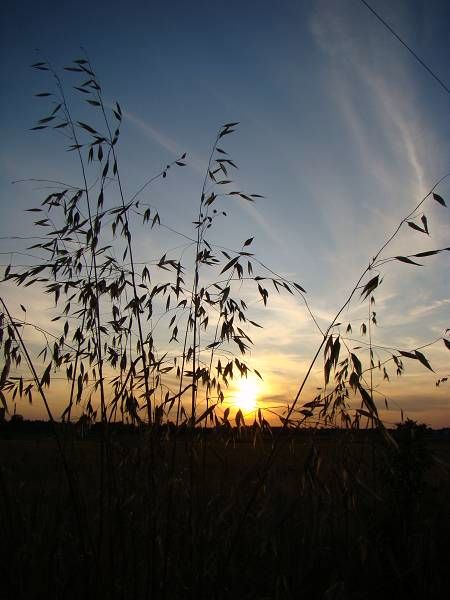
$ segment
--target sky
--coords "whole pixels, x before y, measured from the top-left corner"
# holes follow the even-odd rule
[[[32,96],[47,89],[46,74],[29,68],[34,61],[47,60],[59,70],[80,55],[80,46],[86,49],[101,81],[106,103],[120,102],[124,115],[119,150],[122,178],[128,197],[165,165],[186,152],[187,165],[145,190],[145,200],[158,209],[162,222],[190,237],[210,149],[221,124],[238,121],[237,132],[224,139],[224,146],[240,168],[232,176],[240,189],[265,196],[252,204],[229,197],[221,207],[228,215],[214,227],[215,244],[238,250],[245,239],[252,237],[251,251],[272,270],[301,285],[319,325],[325,329],[372,258],[399,223],[444,175],[450,172],[450,96],[359,0],[326,0],[223,2],[87,2],[74,3],[6,1],[2,7],[1,55],[0,244],[2,264],[30,264],[29,238],[34,235],[32,214],[23,212],[42,200],[44,186],[34,182],[12,183],[32,178],[80,182],[78,170],[61,136],[29,130],[42,115],[43,100]],[[391,261],[378,271],[383,280],[375,294],[378,325],[372,329],[373,344],[411,352],[422,347],[434,373],[415,360],[405,360],[406,373],[398,378],[390,365],[390,382],[376,380],[377,397],[382,418],[390,425],[407,416],[435,427],[450,426],[450,382],[436,386],[436,381],[450,375],[450,355],[442,340],[450,323],[450,255],[446,252],[425,259],[422,267]],[[241,397],[257,394],[258,406],[281,412],[292,399],[322,338],[299,297],[277,293],[272,286],[267,307],[254,294],[249,300],[253,318],[264,326],[251,332],[254,344],[249,361],[263,374],[264,384],[241,391]],[[443,81],[449,85],[450,7],[446,1],[372,0],[372,6]],[[450,212],[431,198],[420,209],[427,217],[430,236],[404,226],[385,256],[405,255],[450,246]],[[13,315],[20,316],[20,303],[26,304],[27,319],[51,330],[52,304],[39,289],[15,287],[11,282],[2,282],[0,290]],[[185,252],[182,239],[163,229],[150,235],[136,230],[136,254],[142,262],[156,260],[167,248],[174,258]],[[357,294],[351,308],[342,315],[341,335],[351,320],[355,334],[349,345],[368,344],[357,334],[368,309]],[[323,384],[323,359],[319,358],[301,400],[307,402]],[[37,397],[32,406],[18,400],[17,411],[36,419],[44,413]],[[450,204],[450,176],[434,190]],[[65,391],[63,381],[51,397],[57,414]],[[28,327],[29,342],[37,352],[38,340]],[[69,88],[74,77],[63,74]]]

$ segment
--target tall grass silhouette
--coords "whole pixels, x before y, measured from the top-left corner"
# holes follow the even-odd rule
[[[400,376],[410,360],[432,371],[425,347],[440,342],[445,353],[450,347],[448,334],[416,348],[374,347],[375,300],[386,266],[395,261],[415,268],[426,259],[450,251],[448,247],[390,257],[389,249],[401,230],[410,229],[412,235],[431,235],[424,209],[430,200],[446,209],[445,199],[437,193],[445,175],[399,224],[369,261],[327,327],[321,327],[301,285],[272,271],[251,252],[251,233],[235,251],[215,244],[214,229],[232,219],[225,201],[257,202],[260,195],[239,190],[232,178],[237,165],[226,149],[227,136],[234,133],[239,123],[226,123],[217,131],[207,162],[191,234],[178,232],[148,200],[147,191],[154,182],[181,176],[189,158],[184,152],[128,195],[118,149],[124,112],[118,102],[109,106],[90,60],[86,55],[64,68],[76,82],[69,88],[50,63],[42,60],[32,66],[50,77],[50,90],[35,95],[47,102],[47,111],[32,129],[62,132],[78,166],[80,185],[41,180],[52,189],[31,212],[40,235],[32,250],[41,258],[34,265],[6,267],[4,281],[43,293],[55,300],[52,332],[47,324],[29,322],[24,304],[19,318],[1,298],[1,344],[4,360],[0,381],[0,400],[7,411],[18,401],[43,401],[54,438],[41,440],[36,453],[26,442],[26,429],[3,426],[10,458],[0,462],[3,582],[10,597],[79,598],[88,594],[107,598],[294,598],[301,594],[314,598],[369,598],[392,594],[437,597],[449,582],[443,562],[449,525],[445,517],[450,491],[445,451],[428,441],[426,429],[409,420],[389,432],[379,415],[376,378],[388,379],[391,365]],[[299,297],[321,338],[295,394],[276,427],[270,414],[260,407],[251,424],[240,408],[231,409],[225,404],[232,379],[263,375],[248,360],[253,330],[261,327],[251,313],[249,297],[268,305],[269,285],[277,292]],[[144,235],[151,239],[158,230],[169,230],[182,240],[182,249],[163,249],[143,265],[135,241]],[[351,303],[367,303],[367,319],[357,324],[338,322]],[[56,416],[49,393],[62,372],[66,379],[63,411]],[[324,384],[316,397],[304,397],[312,371],[322,359]],[[44,341],[36,357],[23,331],[32,329]],[[352,344],[358,326],[360,350]]]

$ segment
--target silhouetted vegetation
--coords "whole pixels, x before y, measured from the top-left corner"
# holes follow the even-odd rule
[[[52,191],[31,211],[41,235],[32,250],[41,257],[34,265],[7,268],[3,280],[44,293],[54,300],[57,334],[27,320],[27,307],[20,304],[21,318],[1,298],[0,339],[4,362],[0,378],[0,403],[14,416],[0,423],[0,492],[2,588],[10,598],[248,598],[439,598],[450,583],[445,558],[448,554],[450,484],[449,440],[410,420],[400,422],[395,430],[387,429],[379,415],[375,378],[389,379],[389,369],[400,376],[409,360],[433,371],[423,347],[396,349],[372,345],[372,330],[376,325],[375,298],[385,266],[394,261],[417,267],[418,261],[447,252],[449,247],[391,257],[386,253],[402,227],[423,235],[430,234],[424,206],[430,198],[444,210],[447,202],[433,188],[399,224],[363,270],[329,325],[321,329],[301,285],[273,272],[250,251],[253,237],[246,238],[238,250],[220,247],[213,240],[214,227],[230,217],[223,204],[233,196],[243,202],[255,202],[262,196],[237,190],[231,174],[238,167],[224,146],[239,123],[224,123],[215,136],[200,191],[192,232],[179,255],[166,249],[143,266],[136,258],[136,235],[170,227],[144,196],[149,185],[177,173],[190,159],[183,153],[127,197],[117,149],[124,114],[118,102],[111,108],[104,100],[101,85],[87,56],[64,68],[77,79],[72,104],[62,78],[46,60],[32,66],[50,75],[52,89],[37,94],[51,105],[33,129],[63,131],[79,167],[80,185],[51,181]],[[234,377],[263,376],[247,359],[255,327],[248,296],[268,304],[270,285],[276,293],[296,295],[322,336],[296,394],[285,411],[271,416],[260,407],[251,423],[239,408],[225,407],[226,393]],[[362,346],[355,348],[352,324],[338,321],[352,302],[367,303],[367,318],[357,326]],[[22,401],[37,402],[37,396],[45,408],[48,422],[25,422],[14,410]],[[60,373],[67,381],[62,414],[56,418],[48,394]],[[303,397],[312,369],[322,358],[325,382],[315,397]],[[43,343],[36,358],[22,332],[31,328]],[[450,349],[448,330],[434,342]],[[275,415],[281,426],[269,422]]]
[[[93,430],[85,440],[70,434],[65,437],[65,450],[72,469],[77,473],[77,500],[80,510],[80,524],[69,507],[73,501],[54,441],[42,424],[21,423],[22,433],[1,437],[2,588],[10,598],[80,598],[87,594],[106,598],[153,597],[238,598],[335,597],[339,598],[418,597],[439,598],[450,582],[446,562],[450,529],[448,517],[450,439],[434,440],[431,432],[415,450],[400,440],[400,453],[394,458],[377,432],[305,431],[290,437],[267,476],[265,485],[241,525],[240,514],[251,495],[259,469],[271,452],[271,441],[266,437],[254,439],[250,432],[212,431],[204,435],[152,430],[113,426],[108,439],[107,484],[103,505],[99,487],[101,434]],[[172,465],[173,444],[177,447],[177,465]],[[238,544],[232,547],[234,531],[239,526]]]

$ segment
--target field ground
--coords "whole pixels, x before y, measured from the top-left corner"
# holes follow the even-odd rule
[[[266,477],[264,468],[273,443],[267,434],[254,439],[251,431],[187,435],[111,434],[105,442],[99,432],[81,440],[71,432],[62,436],[72,485],[71,489],[55,441],[45,430],[37,434],[4,431],[0,434],[1,536],[0,556],[4,598],[80,598],[93,593],[95,598],[246,598],[443,598],[450,585],[448,562],[450,558],[450,438],[427,435],[398,439],[399,451],[388,448],[375,433],[306,433],[286,436]]]

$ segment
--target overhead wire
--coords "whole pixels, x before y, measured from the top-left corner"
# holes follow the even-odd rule
[[[366,6],[366,7],[381,23],[412,55],[419,63],[440,85],[449,95],[450,93],[450,88],[443,82],[441,78],[434,73],[434,72],[418,55],[396,32],[376,10],[365,0],[360,0],[360,2]]]

